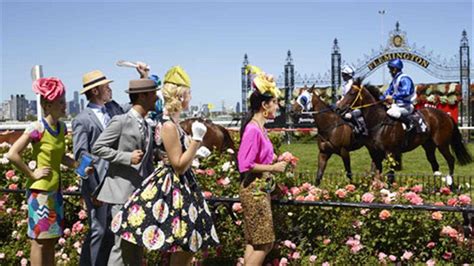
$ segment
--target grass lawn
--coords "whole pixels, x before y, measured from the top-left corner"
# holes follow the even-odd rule
[[[308,171],[315,174],[317,167],[317,161],[319,150],[316,142],[311,142],[307,143],[301,143],[283,144],[280,151],[289,151],[300,159],[297,167],[297,171]],[[403,169],[400,173],[407,174],[424,174],[428,175],[432,174],[431,167],[425,155],[423,148],[421,146],[410,152],[403,154],[402,161]],[[367,149],[364,147],[356,151],[351,152],[351,165],[353,173],[364,173],[370,171],[370,164],[371,160],[369,155]],[[342,160],[338,155],[333,155],[328,162],[326,173],[344,173],[344,168]],[[474,176],[474,162],[465,166],[455,165],[455,174],[461,176]],[[448,173],[448,168],[443,156],[437,151],[436,155],[438,162],[440,165],[440,170],[444,175]],[[467,148],[474,157],[474,143],[468,143]]]

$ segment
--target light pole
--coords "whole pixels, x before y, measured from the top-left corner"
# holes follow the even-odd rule
[[[384,24],[383,20],[384,14],[387,12],[384,10],[380,10],[379,9],[378,14],[380,14],[381,20],[381,43],[383,49],[384,47],[383,48],[384,39]],[[385,69],[382,69],[382,85],[385,85]]]

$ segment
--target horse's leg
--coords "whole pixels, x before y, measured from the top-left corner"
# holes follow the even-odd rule
[[[431,141],[426,141],[422,146],[425,151],[425,154],[427,158],[431,165],[433,173],[436,175],[439,173],[439,165],[437,161],[435,152],[436,148],[435,144]]]
[[[348,151],[345,149],[341,149],[341,151],[340,155],[343,161],[346,172],[346,177],[351,180],[352,180],[352,176],[350,160],[350,156],[349,151]]]
[[[320,150],[318,161],[318,169],[317,176],[315,182],[316,186],[319,186],[323,176],[327,163],[332,154],[333,153],[325,153],[321,151]]]
[[[449,174],[450,175],[446,176],[446,184],[449,185],[453,190],[453,178],[454,172],[455,160],[450,150],[448,145],[441,145],[437,147],[447,162],[449,170]]]
[[[384,156],[384,152],[373,149],[368,149],[370,155],[372,160],[372,166],[374,167],[376,176],[381,175],[383,168],[382,163]]]

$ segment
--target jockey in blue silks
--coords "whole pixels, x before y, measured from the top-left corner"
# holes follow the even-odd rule
[[[411,78],[406,74],[402,72],[403,67],[403,63],[400,59],[396,58],[389,61],[388,64],[389,71],[393,79],[389,87],[381,97],[381,100],[383,100],[390,104],[390,108],[387,110],[387,114],[391,117],[401,120],[406,126],[406,131],[411,130],[413,126],[411,122],[407,116],[413,112],[414,108],[413,101],[415,100],[416,94],[415,87]]]

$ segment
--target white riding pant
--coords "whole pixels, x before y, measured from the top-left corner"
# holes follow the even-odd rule
[[[414,107],[412,104],[406,103],[393,103],[389,109],[387,110],[387,114],[392,117],[396,119],[400,118],[402,116],[406,116],[410,114],[414,111]]]

